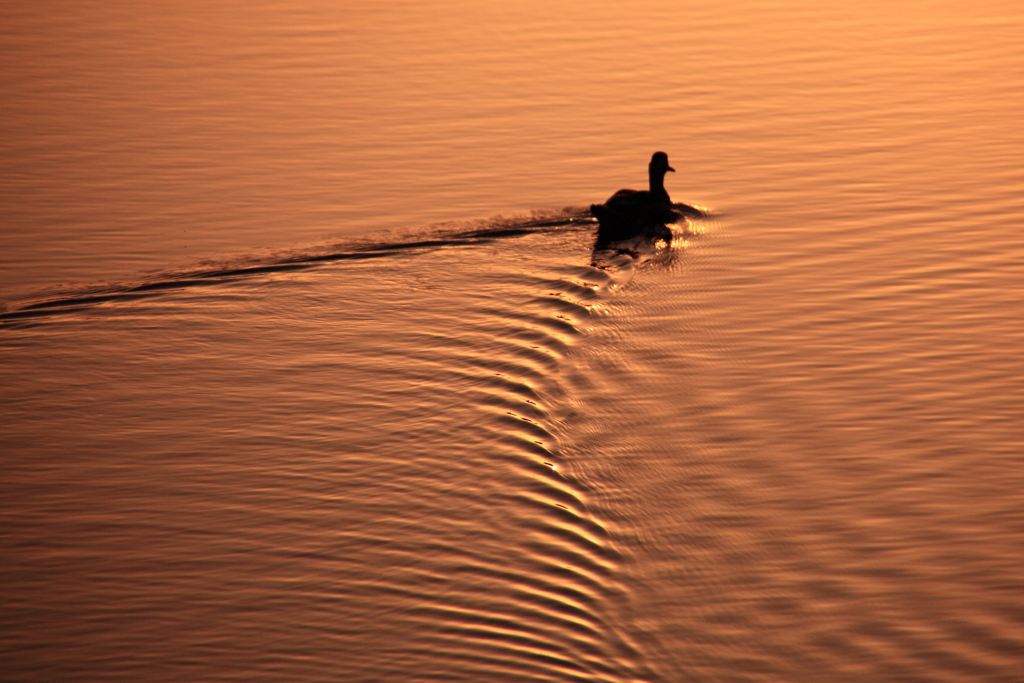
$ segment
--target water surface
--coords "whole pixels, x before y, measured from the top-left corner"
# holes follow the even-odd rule
[[[1023,13],[1007,2],[922,2],[834,7],[736,2],[714,5],[648,2],[499,7],[483,3],[205,3],[201,6],[55,2],[0,9],[0,217],[0,487],[3,667],[11,680],[1013,681],[1024,663],[1022,467],[1024,255],[1020,112]],[[651,151],[665,150],[677,172],[666,180],[672,197],[711,208],[716,217],[676,228],[674,244],[631,257],[595,253],[585,207],[622,187],[642,187]]]

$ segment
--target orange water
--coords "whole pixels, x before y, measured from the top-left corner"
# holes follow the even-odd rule
[[[1024,177],[1020,115],[1024,82],[1024,13],[1010,3],[921,2],[821,8],[818,3],[562,3],[497,7],[489,3],[56,3],[0,7],[0,570],[0,669],[9,680],[678,681],[1012,681],[1024,667],[1024,473],[1024,321]],[[678,228],[673,246],[634,260],[592,254],[585,205],[645,182],[645,161],[660,148],[678,171],[666,180],[673,198],[710,207],[717,216]]]

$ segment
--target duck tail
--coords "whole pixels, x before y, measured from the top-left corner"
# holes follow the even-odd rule
[[[592,204],[590,207],[591,214],[601,223],[608,222],[611,217],[611,213],[604,205]]]

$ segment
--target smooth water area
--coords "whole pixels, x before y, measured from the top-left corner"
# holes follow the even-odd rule
[[[0,619],[3,680],[674,681],[1015,681],[1024,667],[1024,320],[1024,135],[1018,121],[1024,87],[1024,14],[1010,3],[919,2],[824,8],[812,3],[695,5],[657,2],[498,6],[482,3],[210,3],[198,4],[54,3],[0,7]],[[643,245],[636,255],[595,252],[587,205],[646,182],[646,161],[660,148],[678,171],[665,180],[674,199],[710,207],[713,217],[676,226],[672,245]]]

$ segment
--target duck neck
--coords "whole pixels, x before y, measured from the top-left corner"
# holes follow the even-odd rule
[[[664,182],[665,171],[653,168],[649,168],[649,185],[651,194],[662,199],[667,203],[671,203],[670,197],[665,189]]]

